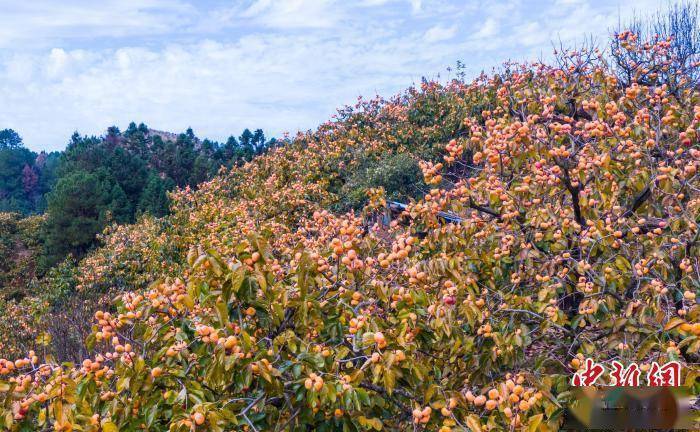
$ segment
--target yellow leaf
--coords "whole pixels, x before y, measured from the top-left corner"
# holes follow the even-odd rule
[[[543,418],[543,414],[541,413],[531,417],[529,422],[528,429],[529,432],[533,432],[537,431],[539,426],[541,423]]]
[[[679,326],[685,322],[685,320],[681,318],[677,317],[675,317],[668,322],[664,328],[665,331],[667,331]]]
[[[474,414],[470,415],[466,418],[466,423],[470,430],[474,432],[480,432],[482,431],[481,426],[481,422],[478,416]]]
[[[185,294],[183,297],[182,301],[185,306],[189,309],[192,309],[194,306],[194,302],[192,298],[189,294]]]
[[[109,421],[102,423],[102,431],[105,432],[119,432],[119,429],[116,424],[110,421]]]
[[[42,332],[36,339],[37,344],[44,346],[48,346],[50,344],[51,340],[52,339],[50,334],[46,332]]]
[[[368,424],[377,431],[382,430],[383,426],[383,425],[380,419],[376,418],[371,418],[373,419],[368,419]]]

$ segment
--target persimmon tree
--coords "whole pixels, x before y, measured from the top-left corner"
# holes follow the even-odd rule
[[[85,285],[107,282],[115,270],[106,262],[131,257],[118,271],[136,285],[153,279],[147,288],[120,292],[113,310],[98,310],[88,345],[95,353],[77,365],[63,364],[33,352],[14,360],[0,360],[0,418],[9,430],[105,431],[126,430],[268,430],[558,430],[571,395],[571,376],[588,356],[600,361],[638,362],[647,371],[651,362],[680,361],[683,381],[697,394],[699,335],[697,293],[699,288],[700,156],[700,99],[693,87],[674,94],[646,71],[669,62],[668,41],[640,43],[629,32],[619,35],[623,49],[643,50],[647,62],[631,68],[632,83],[623,86],[602,55],[594,51],[566,52],[556,64],[508,65],[503,72],[470,82],[428,83],[393,101],[374,101],[340,114],[340,119],[206,183],[197,191],[177,191],[170,227],[143,239],[137,229],[116,231],[140,239],[111,255],[95,255],[89,266],[109,270],[85,277]],[[389,151],[416,156],[429,190],[387,226],[381,221],[386,203],[382,188],[369,189],[370,203],[359,213],[336,214],[326,210],[334,203],[333,184],[359,160]],[[189,245],[185,260],[176,261],[177,245]],[[429,152],[417,151],[414,142],[434,142]],[[445,212],[457,216],[458,222],[439,216]]]

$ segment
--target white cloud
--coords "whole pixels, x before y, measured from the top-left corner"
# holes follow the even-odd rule
[[[427,30],[424,35],[425,39],[429,42],[434,42],[445,41],[451,39],[456,35],[457,31],[457,24],[447,27],[439,25],[434,26]]]
[[[303,28],[329,28],[339,21],[338,10],[334,5],[334,0],[257,0],[241,13],[241,17],[252,18],[263,25],[274,28],[288,29]]]
[[[432,0],[363,0],[360,4],[338,0],[242,0],[206,8],[175,0],[107,0],[98,7],[84,7],[76,0],[61,4],[44,0],[7,4],[0,0],[7,24],[0,28],[0,126],[17,129],[31,148],[62,149],[74,129],[87,134],[101,134],[110,125],[126,126],[129,121],[142,121],[156,129],[181,131],[190,126],[201,136],[222,140],[246,127],[263,128],[268,135],[311,128],[330,118],[338,106],[378,93],[388,97],[427,76],[433,78],[460,59],[464,61],[468,76],[487,70],[507,59],[532,59],[551,51],[551,38],[570,39],[588,32],[603,36],[617,21],[618,5],[599,0],[561,0],[557,7],[540,7],[535,0],[508,0],[495,2]],[[620,9],[646,11],[655,9],[655,0],[619,0]]]
[[[564,6],[568,6],[582,4],[584,4],[588,1],[584,0],[555,0],[555,7]]]
[[[68,56],[64,50],[59,48],[53,48],[48,57],[48,61],[46,64],[46,71],[49,78],[55,78],[61,75],[65,68],[68,62]]]
[[[422,8],[422,1],[420,0],[410,0],[410,2],[412,9],[414,13],[420,12]]]
[[[473,36],[474,39],[487,38],[493,36],[497,33],[499,26],[498,22],[495,18],[491,17],[484,21],[481,25],[479,29]]]
[[[381,6],[386,4],[392,1],[393,0],[363,0],[360,4],[363,6],[367,6],[371,7],[376,6]]]
[[[96,3],[73,0],[62,1],[38,0],[19,2],[11,0],[0,0],[3,24],[0,28],[0,47],[12,48],[17,46],[32,47],[44,47],[53,40],[88,40],[98,38],[137,37],[170,33],[174,30],[185,26],[192,17],[196,17],[195,9],[190,5],[179,0],[103,0]]]
[[[24,82],[29,82],[33,77],[35,66],[33,61],[25,56],[15,56],[10,58],[6,65],[5,76],[6,79],[11,82],[17,84]]]
[[[442,61],[429,65],[425,57],[410,51],[421,48],[420,37],[391,40],[369,52],[364,49],[372,40],[357,34],[354,38],[331,39],[308,35],[285,37],[270,35],[252,35],[231,43],[204,42],[188,45],[171,45],[161,50],[138,48],[123,48],[94,53],[89,62],[73,68],[77,52],[55,49],[43,57],[22,57],[0,67],[0,93],[8,97],[11,110],[1,109],[0,121],[17,128],[29,145],[37,143],[44,147],[61,148],[72,130],[79,129],[82,133],[99,134],[110,124],[125,125],[132,120],[141,121],[160,129],[180,131],[191,125],[201,135],[221,139],[246,127],[260,127],[279,136],[283,131],[311,128],[331,116],[339,105],[352,102],[358,95],[372,95],[375,90],[394,92],[418,79],[426,66],[435,71],[442,69]],[[45,78],[33,80],[32,85],[19,85],[2,80],[19,61],[45,71]]]

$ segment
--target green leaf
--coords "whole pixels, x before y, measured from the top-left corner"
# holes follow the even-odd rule
[[[223,302],[217,302],[216,305],[216,309],[219,321],[222,327],[224,327],[228,324],[229,320],[229,313],[227,304]]]

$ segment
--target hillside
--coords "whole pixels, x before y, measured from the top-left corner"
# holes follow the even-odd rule
[[[639,363],[645,372],[653,362],[679,361],[684,383],[697,395],[699,337],[700,224],[700,96],[690,75],[676,68],[668,40],[639,42],[634,34],[622,33],[616,42],[636,60],[614,65],[593,50],[559,53],[554,64],[506,65],[502,71],[467,82],[455,80],[445,84],[426,81],[389,100],[373,99],[339,111],[338,118],[200,184],[196,190],[187,186],[172,193],[171,213],[161,218],[144,215],[134,224],[108,227],[101,246],[75,266],[57,267],[43,282],[35,297],[11,306],[10,320],[0,319],[0,329],[23,327],[25,340],[2,340],[13,361],[0,360],[0,416],[9,430],[259,430],[559,430],[565,407],[572,401],[571,378],[587,358]],[[387,199],[406,201],[407,209],[392,221],[385,220]],[[440,211],[459,216],[459,224],[439,217]],[[89,334],[84,345],[74,335]],[[92,330],[84,324],[92,314]]]

